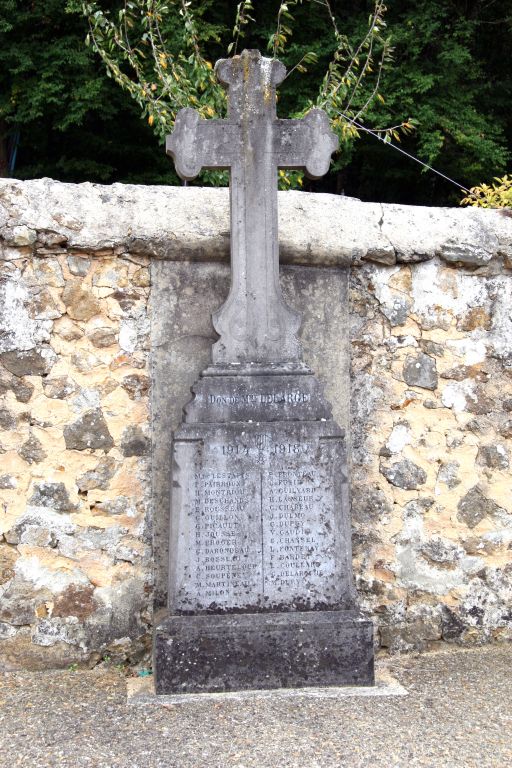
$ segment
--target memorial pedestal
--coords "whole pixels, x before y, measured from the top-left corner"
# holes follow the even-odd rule
[[[352,579],[347,465],[344,433],[331,418],[330,409],[314,376],[306,369],[299,373],[222,374],[202,376],[193,389],[194,398],[186,409],[186,420],[174,434],[173,449],[169,597],[169,616],[158,625],[155,635],[154,664],[157,693],[166,693],[332,685],[373,685],[373,626],[359,614]]]

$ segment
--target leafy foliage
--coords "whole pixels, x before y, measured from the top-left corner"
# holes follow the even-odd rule
[[[495,176],[494,183],[488,185],[484,183],[478,186],[472,187],[469,195],[462,199],[461,204],[470,206],[486,208],[512,208],[512,179],[506,175],[501,178]]]
[[[116,9],[104,10],[97,0],[79,0],[70,7],[80,7],[90,26],[89,40],[113,77],[135,100],[160,140],[171,131],[178,109],[192,105],[203,118],[222,116],[225,110],[225,94],[216,79],[210,57],[211,43],[225,45],[227,30],[207,15],[214,8],[212,0],[193,4],[188,0],[126,0]],[[290,111],[296,116],[301,116],[314,106],[321,106],[329,113],[342,142],[349,143],[360,134],[354,120],[360,120],[374,99],[381,98],[379,86],[382,73],[390,61],[390,45],[385,35],[384,6],[382,0],[377,0],[366,30],[356,45],[340,33],[329,0],[283,0],[278,4],[275,25],[267,35],[266,46],[272,56],[285,58],[294,32],[297,11],[314,5],[322,9],[331,35],[332,57],[323,76],[315,50],[303,50],[290,69],[289,75],[313,68],[317,81],[316,94],[301,104],[298,98]],[[226,46],[227,53],[234,53],[255,22],[253,3],[247,0],[237,5],[231,42]],[[284,186],[300,182],[300,175],[281,173]],[[398,136],[397,128],[412,129],[410,122],[383,131],[387,134]],[[206,179],[218,180],[218,174],[207,174]]]
[[[512,71],[510,67],[512,0],[432,0],[428,3],[394,0],[375,22],[379,35],[373,37],[371,46],[358,50],[375,15],[375,0],[287,0],[229,1],[191,0],[190,6],[171,0],[159,25],[180,82],[167,80],[168,94],[161,94],[150,42],[134,45],[145,32],[140,16],[128,33],[149,88],[156,104],[128,99],[111,71],[85,42],[88,24],[82,13],[83,0],[68,0],[79,13],[64,14],[65,0],[33,0],[29,3],[0,0],[0,175],[6,172],[7,143],[20,143],[15,173],[21,178],[47,175],[70,181],[177,183],[177,177],[158,143],[173,123],[160,121],[159,114],[169,104],[174,111],[195,96],[206,117],[209,104],[216,115],[224,113],[224,95],[214,79],[212,65],[220,57],[253,47],[281,57],[290,73],[279,92],[278,112],[284,116],[299,116],[316,103],[323,105],[337,123],[342,145],[329,176],[319,182],[304,181],[305,188],[347,193],[364,199],[427,204],[459,204],[460,184],[469,187],[486,178],[501,177],[510,166],[512,137]],[[454,179],[459,186],[447,183],[369,135],[358,126],[376,131],[391,144],[397,144]],[[142,82],[114,40],[105,50],[132,84]],[[101,0],[101,15],[118,27],[125,0]],[[345,77],[349,63],[357,52],[358,63]],[[173,70],[168,59],[160,67],[165,74]],[[361,70],[366,72],[354,91]]]
[[[116,179],[148,181],[159,178],[169,182],[176,178],[165,158],[161,158],[150,131],[141,123],[136,111],[112,81],[108,79],[93,53],[84,45],[85,29],[81,19],[64,14],[63,0],[33,0],[29,3],[20,3],[15,0],[0,0],[0,159],[6,163],[6,148],[8,141],[20,139],[16,175],[26,178],[47,175],[70,181],[90,180],[107,182]],[[4,176],[8,170],[5,166],[0,171]]]
[[[112,12],[102,10],[97,2],[87,0],[78,4],[89,22],[90,30],[87,40],[101,57],[109,73],[138,103],[157,136],[161,139],[171,130],[178,110],[186,106],[194,106],[203,118],[222,114],[225,106],[225,95],[214,74],[212,63],[203,56],[201,45],[211,39],[218,39],[219,31],[215,25],[207,22],[198,25],[197,21],[211,3],[207,0],[201,4],[197,17],[190,11],[190,3],[184,0],[128,0]],[[76,10],[76,5],[70,1],[69,7]]]
[[[460,185],[466,186],[505,170],[510,159],[511,112],[505,105],[512,95],[511,71],[507,61],[512,19],[512,6],[509,0],[494,3],[464,2],[457,0],[432,0],[428,3],[413,3],[408,0],[396,0],[389,8],[388,21],[394,49],[394,65],[384,73],[382,87],[387,101],[379,106],[380,118],[388,122],[400,114],[413,115],[416,131],[402,143],[404,148],[458,182],[453,186],[426,171],[419,173],[415,164],[369,138],[359,144],[357,161],[344,173],[344,188],[350,192],[354,188],[361,197],[399,202],[458,203]],[[375,119],[371,108],[368,114],[368,123]]]

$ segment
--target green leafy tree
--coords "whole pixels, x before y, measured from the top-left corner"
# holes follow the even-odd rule
[[[82,11],[90,25],[88,41],[100,56],[111,76],[137,102],[148,122],[160,139],[171,131],[178,109],[192,105],[204,118],[223,116],[225,109],[225,94],[213,72],[213,61],[223,55],[236,54],[242,44],[266,49],[272,57],[282,59],[289,67],[289,77],[310,71],[314,74],[302,92],[296,87],[289,91],[288,114],[299,117],[315,105],[327,110],[345,148],[360,134],[357,125],[375,100],[383,100],[379,90],[382,74],[390,61],[391,53],[384,17],[386,8],[381,0],[376,0],[366,29],[357,29],[359,36],[355,43],[339,30],[334,12],[328,0],[293,0],[255,5],[249,0],[237,4],[232,28],[216,16],[218,9],[211,0],[193,3],[188,0],[126,0],[112,7],[93,0],[70,0],[69,8]],[[315,50],[308,48],[308,20],[312,12],[321,18],[320,41]],[[397,130],[411,130],[412,126],[407,120],[395,127],[382,129],[383,135],[398,135]],[[282,174],[283,184],[300,181],[300,174]],[[217,184],[221,175],[209,173],[202,176]],[[327,37],[328,59],[318,53]]]
[[[33,0],[29,3],[20,3],[16,0],[0,0],[0,175],[12,175],[11,164],[18,144],[15,174],[23,178],[47,175],[70,181],[109,181],[120,178],[139,181],[176,178],[165,159],[161,157],[152,134],[140,121],[137,111],[126,99],[114,82],[107,77],[102,66],[84,42],[85,26],[82,20],[65,13],[63,0]]]
[[[278,110],[284,116],[300,115],[316,102],[327,108],[343,140],[330,174],[320,182],[305,182],[306,187],[349,194],[366,199],[425,204],[459,204],[459,188],[429,172],[365,132],[392,128],[379,137],[399,146],[469,188],[481,180],[501,176],[510,167],[512,138],[512,70],[510,66],[510,43],[512,28],[512,0],[435,0],[419,4],[409,0],[390,0],[376,40],[358,53],[358,47],[369,32],[368,19],[375,14],[374,0],[280,2],[276,0],[216,3],[211,0],[193,0],[184,10],[178,0],[170,0],[161,26],[178,75],[184,72],[180,99],[152,90],[156,103],[150,127],[153,106],[128,98],[111,71],[85,42],[88,24],[78,0],[71,0],[81,13],[65,14],[65,0],[0,0],[0,174],[10,173],[22,178],[46,175],[69,181],[176,183],[177,178],[158,141],[173,125],[159,120],[158,111],[170,103],[174,109],[192,103],[187,96],[195,95],[206,117],[213,103],[214,114],[222,113],[224,93],[207,89],[217,87],[210,66],[219,58],[254,46],[280,56],[291,73],[280,90]],[[162,81],[154,78],[154,57],[147,42],[134,47],[150,87]],[[105,50],[132,83],[142,82],[114,40]],[[100,16],[119,25],[122,0],[101,0]],[[398,127],[405,121],[415,124],[415,131],[406,135]],[[344,82],[343,75],[354,55],[359,61]],[[19,141],[15,171],[6,167]],[[144,30],[131,27],[129,40],[133,43]],[[384,48],[388,57],[384,67],[379,66]],[[185,19],[186,9],[192,9],[192,21]],[[354,92],[360,71],[366,72]],[[322,87],[329,98],[322,103]],[[187,77],[191,85],[183,94]]]
[[[388,23],[394,49],[394,65],[384,73],[382,86],[386,104],[379,104],[379,116],[385,123],[401,113],[414,115],[416,132],[403,140],[403,148],[466,187],[505,170],[510,161],[511,119],[510,103],[512,95],[509,47],[512,28],[512,4],[509,0],[492,3],[452,0],[431,0],[427,3],[414,3],[409,0],[395,0],[389,7]],[[354,162],[343,170],[343,186],[347,192],[369,199],[435,204],[458,203],[461,189],[426,170],[422,172],[415,163],[367,136],[359,144]],[[371,106],[368,116],[368,124],[374,119]]]

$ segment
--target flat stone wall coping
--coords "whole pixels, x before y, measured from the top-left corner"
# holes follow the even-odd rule
[[[0,259],[13,260],[20,257],[20,251],[45,256],[68,251],[150,257],[175,261],[226,261],[229,257],[229,189],[130,185],[67,184],[45,178],[27,181],[0,179]],[[344,267],[369,261],[388,265],[426,261],[437,255],[449,264],[493,272],[512,268],[512,215],[511,211],[468,208],[442,208],[361,202],[357,199],[334,195],[287,191],[279,193],[279,231],[281,262],[291,264]]]

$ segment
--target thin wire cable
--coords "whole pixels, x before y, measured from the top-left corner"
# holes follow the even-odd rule
[[[422,166],[448,181],[461,190],[473,196],[471,190],[460,184],[453,179],[429,165],[413,155],[389,141],[387,141],[378,134],[340,112],[339,114],[350,123],[354,125],[359,129],[371,135],[386,145],[396,150],[402,154],[416,162]]]

